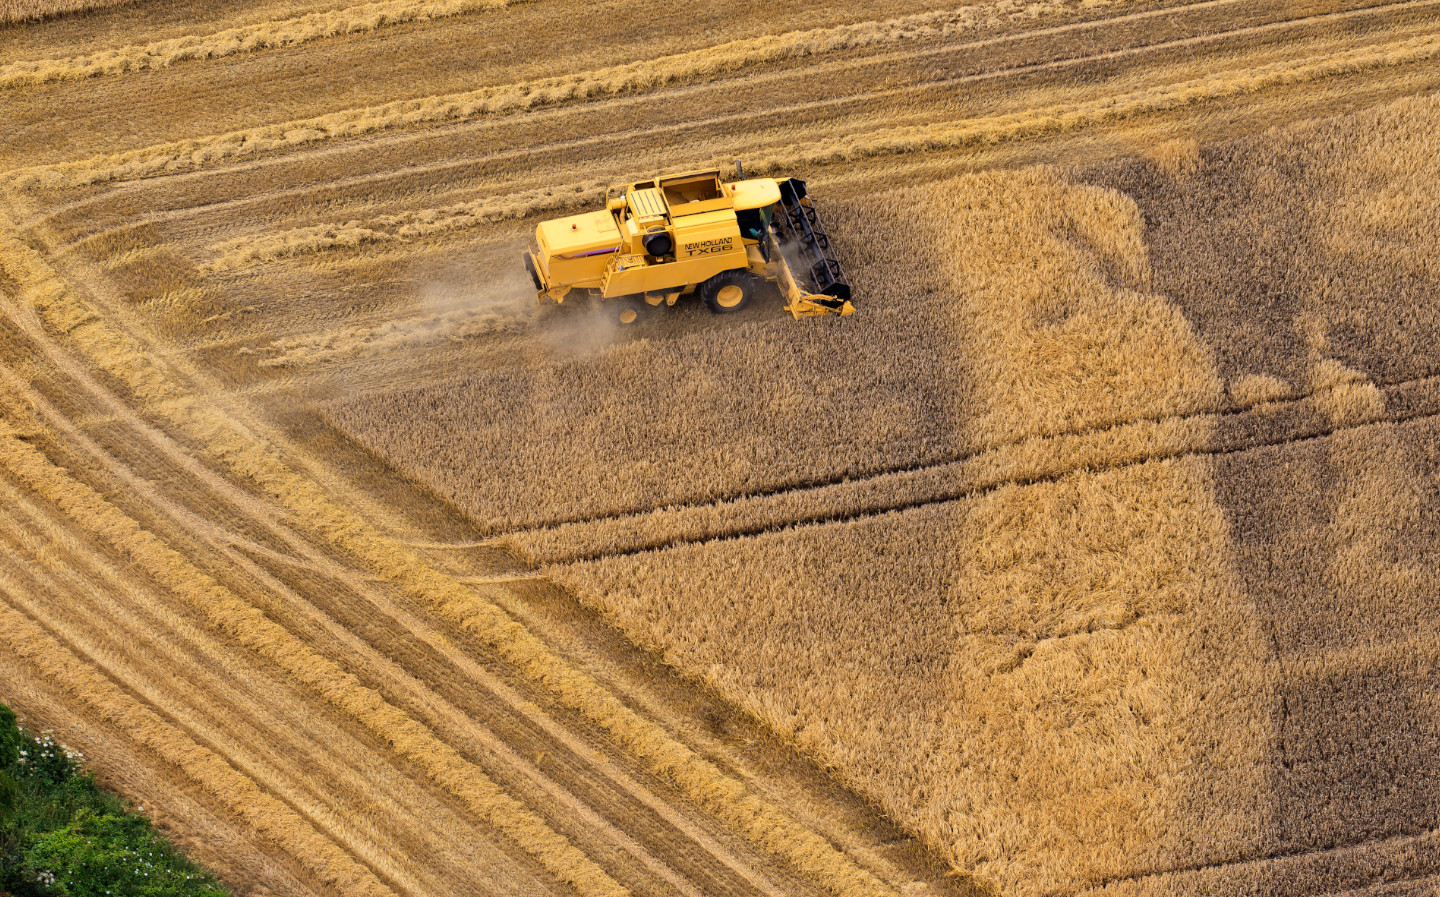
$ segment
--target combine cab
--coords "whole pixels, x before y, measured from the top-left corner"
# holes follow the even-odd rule
[[[738,312],[752,300],[761,279],[776,282],[786,300],[785,308],[796,317],[826,314],[851,315],[850,288],[802,180],[763,178],[723,182],[717,170],[683,173],[610,189],[605,210],[541,222],[536,231],[536,248],[524,254],[524,262],[541,299],[561,303],[576,290],[602,299],[636,297],[653,306],[674,304],[681,297],[695,293],[716,313]],[[621,315],[628,324],[636,316],[632,308]]]

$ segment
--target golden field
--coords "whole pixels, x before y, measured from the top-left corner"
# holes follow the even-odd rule
[[[81,12],[128,4],[135,0],[5,0],[0,6],[0,24],[36,21],[68,13]]]
[[[618,0],[603,13],[565,0],[209,3],[144,2],[0,29],[0,699],[87,753],[99,773],[242,894],[939,895],[1428,893],[1440,882],[1435,583],[1440,180],[1440,23],[1433,2],[1001,2],[653,8]],[[621,329],[605,308],[536,309],[517,256],[542,217],[596,205],[608,182],[739,158],[749,171],[807,177],[851,273],[858,314],[793,322],[772,296],[726,319],[683,304]]]

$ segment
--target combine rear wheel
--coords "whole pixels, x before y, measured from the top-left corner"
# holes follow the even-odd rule
[[[524,266],[532,281],[537,292],[543,292],[545,287],[540,277],[535,264],[533,256],[528,251],[523,254],[523,260]]]
[[[737,269],[719,273],[702,284],[699,290],[700,296],[713,313],[724,314],[737,312],[747,306],[754,296],[756,285],[755,278],[748,271]]]

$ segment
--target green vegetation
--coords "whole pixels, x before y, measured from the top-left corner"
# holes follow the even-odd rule
[[[13,711],[0,704],[0,893],[23,897],[227,897],[227,892],[209,873],[191,863],[155,832],[146,818],[128,810],[119,798],[102,790],[81,766],[81,757],[46,734],[36,736],[19,728]]]

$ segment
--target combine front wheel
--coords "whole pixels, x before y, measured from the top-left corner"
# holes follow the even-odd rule
[[[747,306],[753,297],[755,290],[755,278],[746,271],[736,269],[719,273],[702,284],[699,291],[701,297],[711,311],[717,314],[725,314],[737,312]]]

